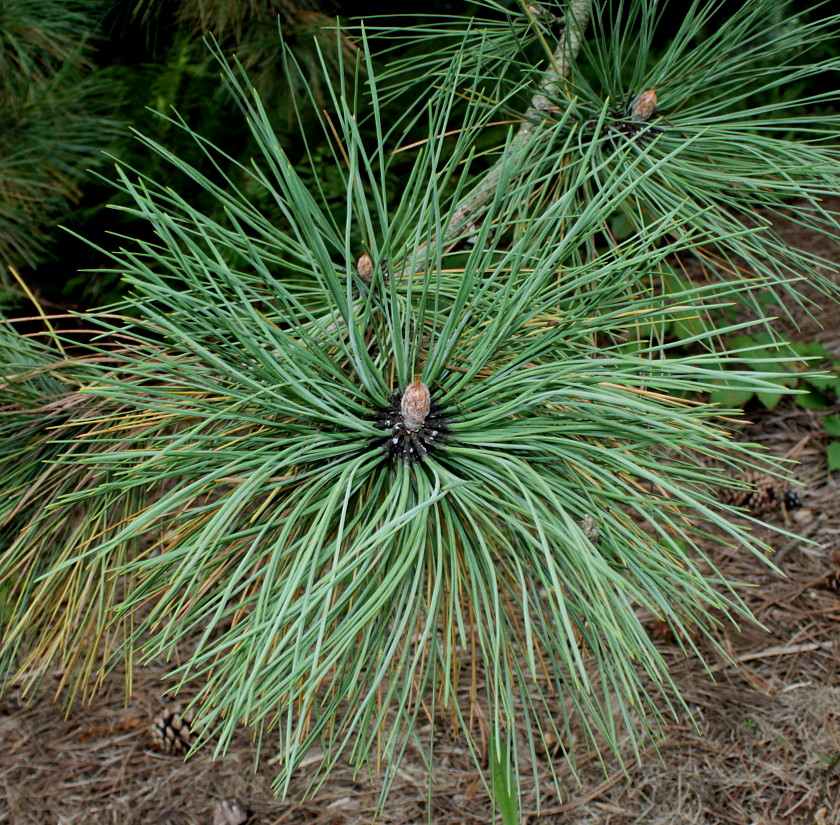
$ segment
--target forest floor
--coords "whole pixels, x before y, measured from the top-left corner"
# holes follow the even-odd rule
[[[736,664],[729,663],[709,643],[699,643],[712,674],[652,623],[651,630],[688,710],[665,725],[663,742],[645,748],[636,759],[627,740],[625,767],[605,752],[602,759],[579,743],[577,780],[559,755],[547,754],[539,778],[541,816],[536,815],[535,781],[527,779],[522,822],[567,825],[832,825],[840,824],[840,592],[831,587],[840,583],[840,513],[840,475],[827,472],[825,456],[826,437],[818,418],[839,410],[806,411],[786,398],[774,411],[748,411],[740,437],[765,445],[769,454],[796,459],[803,507],[789,512],[780,507],[765,518],[801,538],[761,529],[780,574],[744,551],[709,542],[707,554],[727,577],[752,585],[743,594],[761,625],[722,626],[718,640]],[[256,748],[244,728],[225,755],[215,760],[203,751],[188,760],[159,753],[148,733],[149,723],[164,705],[163,662],[138,669],[128,705],[118,677],[90,705],[66,715],[48,693],[27,704],[13,690],[0,700],[0,824],[7,825],[240,825],[242,817],[222,815],[220,802],[234,797],[249,814],[248,825],[359,825],[372,821],[379,794],[377,776],[357,776],[339,763],[312,799],[300,801],[320,752],[313,750],[295,775],[285,802],[275,799],[270,786],[277,769],[266,741],[257,770],[254,766]],[[431,785],[419,751],[409,748],[379,820],[385,825],[432,823],[486,825],[494,821],[492,808],[464,743],[439,723],[436,727],[435,783]],[[791,338],[819,341],[840,358],[840,306],[801,320]],[[777,228],[797,245],[840,263],[837,247],[791,223]],[[549,778],[551,762],[566,792],[559,799]],[[432,735],[428,729],[419,731],[419,741]]]

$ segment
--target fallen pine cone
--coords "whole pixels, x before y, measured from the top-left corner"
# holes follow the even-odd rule
[[[765,514],[781,506],[788,510],[796,509],[802,505],[799,495],[782,480],[771,475],[757,471],[749,471],[738,476],[738,481],[743,482],[747,487],[721,487],[718,492],[718,500],[725,504],[746,509],[753,515]]]
[[[840,550],[835,549],[831,553],[831,560],[835,568],[827,574],[823,579],[823,583],[826,588],[835,592],[840,592]]]
[[[672,643],[676,641],[676,636],[672,628],[667,622],[662,619],[656,618],[647,625],[648,632],[652,638],[663,640],[667,642]]]
[[[150,727],[151,736],[158,749],[164,753],[174,755],[185,755],[191,748],[193,744],[193,735],[191,724],[193,716],[191,712],[182,713],[180,704],[165,708],[154,719]]]

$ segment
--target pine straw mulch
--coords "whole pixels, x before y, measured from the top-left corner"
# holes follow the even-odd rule
[[[535,815],[533,786],[526,796],[523,821],[566,825],[837,825],[840,813],[840,592],[831,588],[840,582],[840,482],[825,470],[825,437],[815,413],[799,409],[788,399],[773,412],[755,413],[743,436],[765,445],[772,455],[796,458],[804,507],[789,513],[779,509],[766,518],[808,540],[766,531],[781,576],[747,553],[710,544],[707,554],[729,578],[752,584],[744,597],[764,626],[723,627],[719,640],[738,665],[731,666],[707,645],[699,645],[713,665],[711,676],[654,622],[650,627],[691,715],[669,723],[659,749],[648,747],[636,762],[628,740],[625,769],[605,753],[606,772],[595,754],[578,744],[578,782],[561,759],[546,754],[540,818]],[[249,825],[299,824],[356,825],[370,822],[378,800],[377,777],[357,776],[339,764],[312,800],[300,801],[319,754],[315,750],[294,778],[286,801],[275,800],[270,789],[275,770],[267,745],[254,771],[254,747],[246,730],[239,731],[227,755],[215,761],[202,752],[187,761],[155,751],[147,726],[162,707],[164,664],[138,669],[131,701],[126,707],[118,678],[87,709],[76,709],[68,716],[45,695],[27,706],[13,690],[0,699],[0,825],[238,825],[238,819],[213,818],[225,798],[236,798],[250,811]],[[435,782],[430,789],[420,753],[409,749],[379,821],[388,825],[430,822],[451,825],[487,825],[494,816],[471,759],[460,740],[437,725]],[[836,309],[811,326],[805,318],[799,338],[814,336],[840,357],[840,328]],[[796,226],[799,243],[837,261],[840,251]],[[548,760],[552,760],[566,792],[557,800],[549,777]]]

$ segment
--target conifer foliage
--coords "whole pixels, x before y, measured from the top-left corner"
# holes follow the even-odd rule
[[[498,31],[441,42],[427,64],[441,66],[423,111],[388,129],[387,100],[410,89],[397,66],[380,86],[363,31],[359,39],[367,86],[341,72],[328,85],[320,136],[304,131],[304,168],[288,157],[246,69],[217,52],[225,82],[260,154],[240,164],[173,115],[170,122],[205,152],[203,164],[187,163],[148,137],[142,145],[218,204],[209,215],[160,179],[120,165],[116,183],[145,229],[112,258],[131,289],[124,305],[89,318],[99,334],[61,354],[7,329],[8,349],[26,353],[5,369],[6,443],[23,431],[38,463],[7,446],[1,455],[6,523],[18,532],[0,557],[6,672],[30,678],[57,664],[77,691],[115,660],[177,655],[172,685],[192,684],[194,747],[213,741],[221,751],[242,723],[277,739],[279,793],[314,744],[325,752],[314,787],[341,758],[361,767],[377,754],[384,796],[419,720],[449,719],[481,764],[489,749],[493,793],[509,807],[522,773],[548,769],[538,756],[552,740],[574,761],[573,729],[615,747],[623,730],[638,739],[657,726],[663,706],[680,709],[664,662],[639,619],[644,613],[665,621],[690,651],[698,634],[713,641],[720,622],[748,616],[736,590],[700,551],[708,535],[760,556],[763,547],[716,493],[728,473],[750,469],[752,446],[731,439],[723,410],[705,400],[725,369],[729,385],[754,390],[770,388],[782,350],[765,371],[740,368],[739,352],[715,352],[720,337],[746,325],[725,321],[728,306],[753,306],[757,288],[787,289],[790,273],[810,278],[805,257],[741,216],[759,204],[806,196],[823,231],[833,233],[836,219],[818,207],[821,194],[836,191],[840,164],[819,130],[781,105],[772,129],[751,110],[736,117],[745,139],[737,195],[721,188],[723,155],[698,149],[735,116],[720,89],[692,87],[690,121],[681,119],[677,77],[692,77],[688,57],[657,75],[650,41],[660,3],[633,0],[627,18],[606,20],[607,8],[579,1],[522,5]],[[752,49],[728,50],[776,0],[748,0],[721,41],[695,3],[666,55],[696,53],[699,67],[719,61],[769,90],[784,74],[754,66]],[[497,144],[494,164],[476,158],[477,139],[496,138],[500,110],[524,103],[522,116]],[[661,289],[678,258],[715,262],[709,277],[686,278]],[[524,33],[547,51],[537,72],[506,49],[506,31],[521,48]],[[66,397],[57,429],[29,425],[50,406],[46,398]],[[763,250],[767,257],[754,271],[720,262]],[[324,144],[343,197],[322,186]],[[804,22],[779,35],[791,47],[814,34]],[[687,338],[662,333],[700,316],[708,319]],[[608,232],[617,212],[635,217],[625,238]],[[641,36],[648,48],[641,69],[626,56]],[[412,151],[408,180],[395,172]],[[587,82],[605,96],[580,96]],[[272,203],[271,219],[255,204]]]
[[[8,281],[6,266],[36,265],[47,254],[49,231],[80,193],[79,184],[87,166],[100,155],[115,125],[105,114],[113,109],[116,86],[92,71],[90,40],[103,6],[102,0],[5,0],[0,6],[0,203],[0,280]]]

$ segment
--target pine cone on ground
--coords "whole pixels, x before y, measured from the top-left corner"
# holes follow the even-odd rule
[[[182,713],[180,704],[165,708],[155,718],[150,727],[151,735],[157,748],[164,753],[175,755],[185,755],[193,745],[193,734],[190,726],[194,715],[190,712]]]
[[[784,481],[768,474],[757,471],[749,471],[739,475],[738,480],[746,484],[746,488],[723,487],[718,490],[718,498],[722,503],[748,509],[752,515],[760,515],[768,513],[781,506],[788,510],[794,509],[801,506],[801,501],[796,491],[787,486]]]
[[[831,560],[834,567],[824,578],[823,582],[825,587],[833,591],[840,593],[840,550],[834,549],[831,554]]]

